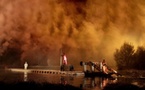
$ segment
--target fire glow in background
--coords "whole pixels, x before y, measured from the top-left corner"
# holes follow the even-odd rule
[[[36,64],[45,65],[59,65],[59,59],[60,51],[61,47],[66,54],[68,59],[68,63],[78,65],[80,61],[101,61],[104,57],[109,64],[115,64],[113,56],[115,49],[119,48],[124,42],[128,42],[132,43],[136,47],[139,45],[144,46],[145,42],[144,43],[145,37],[145,0],[0,0],[0,56],[8,62],[15,64],[19,62],[23,62],[27,60],[31,65],[38,65]],[[9,54],[7,53],[12,52]]]

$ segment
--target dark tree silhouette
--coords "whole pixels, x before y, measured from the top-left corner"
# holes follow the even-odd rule
[[[134,64],[134,68],[139,69],[145,69],[145,48],[141,46],[140,45],[137,49],[136,53],[135,54],[135,60],[136,60]]]
[[[134,46],[133,45],[126,43],[124,43],[123,46],[122,45],[120,49],[116,49],[115,53],[114,54],[114,58],[117,64],[118,69],[128,69],[132,68],[133,64],[135,60],[133,59],[134,57],[134,51],[135,53]]]

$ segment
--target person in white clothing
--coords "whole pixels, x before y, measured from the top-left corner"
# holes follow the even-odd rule
[[[24,64],[24,69],[27,69],[28,67],[28,63],[26,61]]]

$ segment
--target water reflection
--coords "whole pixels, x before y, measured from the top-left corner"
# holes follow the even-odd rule
[[[8,80],[9,78],[9,81],[16,81],[16,80],[18,81],[23,80],[25,82],[33,81],[41,83],[42,82],[54,83],[59,84],[67,85],[68,84],[73,86],[82,88],[84,90],[88,89],[91,90],[103,90],[106,86],[114,84],[112,85],[114,85],[123,84],[121,83],[126,83],[137,86],[141,87],[141,88],[145,86],[145,80],[144,78],[140,78],[124,77],[110,78],[96,77],[92,78],[88,77],[87,78],[82,76],[74,76],[68,75],[52,74],[40,74],[24,72],[25,73],[18,73],[20,74],[12,73],[13,74],[8,73],[8,75],[3,74],[4,76],[4,78],[8,78],[6,79],[2,79],[2,75],[1,73],[1,80],[6,80],[8,83]],[[111,86],[113,87],[115,86]]]
[[[67,76],[69,77],[64,76],[60,76],[60,84],[66,85],[67,84],[72,84],[73,80],[74,82],[74,77],[72,76]]]
[[[90,89],[97,88],[102,89],[108,84],[116,83],[117,82],[117,78],[103,78],[97,77],[91,78],[87,78],[80,76],[82,77],[68,76],[55,75],[51,74],[32,74],[34,75],[30,74],[24,73],[24,81],[27,81],[33,80],[37,82],[45,82],[54,83],[58,84],[58,83],[60,84],[67,85],[67,84],[82,88],[83,89]],[[29,80],[28,79],[29,76]],[[34,78],[35,76],[35,80]]]
[[[28,73],[26,72],[24,72],[24,82],[28,81],[28,79],[27,76],[28,78]]]
[[[23,80],[24,82],[31,81],[40,82],[38,83],[45,82],[54,83],[58,84],[58,83],[60,84],[67,85],[67,84],[82,88],[83,89],[92,89],[96,88],[101,90],[102,89],[108,84],[116,83],[117,82],[117,78],[110,78],[96,77],[90,78],[86,77],[88,78],[82,76],[78,77],[80,76],[76,77],[78,76],[65,76],[64,74],[64,76],[52,74],[37,74],[25,72],[23,73],[24,75]]]
[[[116,83],[117,82],[117,78],[105,78],[101,77],[103,78],[97,77],[95,78],[85,78],[84,77],[83,82],[80,86],[83,88],[98,88],[102,89],[108,84]]]
[[[24,72],[13,72],[5,71],[1,71],[0,74],[0,80],[1,82],[12,83],[20,81],[22,81],[26,82],[33,81],[37,83],[41,83],[46,82],[50,83],[61,84],[65,85],[68,84],[76,87],[80,87],[84,90],[84,89],[95,90],[101,90],[105,87],[112,84],[115,85],[116,85],[120,84],[125,83],[137,86],[141,88],[144,88],[145,86],[145,78],[143,77],[136,77],[138,78],[126,76],[124,75],[123,77],[111,78],[106,78],[100,77],[88,78],[87,76],[87,78],[83,76],[77,76],[67,75],[57,74],[59,73],[53,74],[43,73],[43,74]]]

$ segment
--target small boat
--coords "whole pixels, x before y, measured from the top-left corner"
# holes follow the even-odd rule
[[[105,66],[107,70],[107,72],[104,72],[104,71],[100,69],[100,62],[90,62],[92,61],[86,62],[82,62],[81,60],[80,65],[84,67],[84,71],[85,77],[108,77],[106,78],[113,77],[117,77],[122,75],[120,74],[115,70],[106,65]],[[87,70],[87,66],[91,67],[90,68],[90,70]]]

